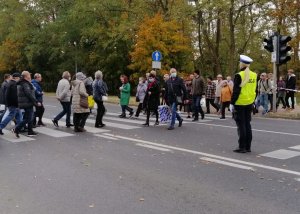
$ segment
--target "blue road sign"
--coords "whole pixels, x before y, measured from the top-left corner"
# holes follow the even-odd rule
[[[152,60],[155,61],[160,61],[162,57],[162,54],[158,51],[154,51],[152,54]]]

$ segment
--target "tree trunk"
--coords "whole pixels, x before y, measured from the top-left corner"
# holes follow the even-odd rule
[[[300,31],[299,27],[300,23],[299,22],[300,10],[299,5],[300,7],[300,0],[297,0],[296,3],[298,10],[297,8],[296,17],[296,34],[297,36],[300,34],[299,30]],[[299,40],[298,40],[294,48],[294,61],[297,67],[299,66]]]
[[[231,74],[235,73],[236,65],[236,52],[235,35],[235,31],[234,14],[234,7],[235,1],[233,0],[231,0],[231,6],[229,12],[229,25],[230,33],[229,31],[230,36],[230,40],[229,55],[228,69],[227,73]]]

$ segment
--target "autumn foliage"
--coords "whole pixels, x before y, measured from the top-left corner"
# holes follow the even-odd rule
[[[151,69],[152,61],[151,55],[153,51],[158,50],[161,52],[163,57],[162,62],[162,70],[167,70],[171,67],[175,67],[181,70],[187,69],[187,68],[192,60],[192,52],[191,43],[190,39],[186,36],[180,27],[180,23],[174,20],[169,20],[171,21],[164,20],[162,14],[156,14],[153,18],[147,17],[142,21],[136,35],[136,39],[134,45],[133,50],[130,54],[132,63],[129,66],[130,69],[138,71],[143,72],[149,71]]]

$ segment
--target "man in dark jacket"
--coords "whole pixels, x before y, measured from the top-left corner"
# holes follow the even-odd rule
[[[289,69],[288,72],[288,74],[286,80],[286,89],[291,89],[286,91],[286,96],[285,100],[287,108],[290,108],[290,105],[288,100],[289,100],[290,97],[291,99],[292,109],[294,109],[294,101],[295,103],[294,96],[295,92],[291,90],[295,90],[296,88],[296,77],[294,73],[293,69]]]
[[[203,94],[205,94],[204,89],[204,82],[202,78],[201,76],[200,78],[200,72],[199,70],[195,70],[194,73],[194,78],[192,82],[192,90],[191,90],[193,101],[193,105],[195,108],[195,119],[194,117],[193,121],[198,121],[199,119],[199,111],[201,115],[201,119],[204,119],[204,113],[200,104],[200,100],[201,100]]]
[[[177,105],[180,103],[184,103],[187,97],[186,90],[183,80],[179,77],[177,76],[177,72],[175,68],[170,69],[170,78],[167,82],[165,96],[166,103],[171,107],[172,114],[171,123],[168,129],[168,130],[172,130],[174,129],[175,121],[176,117],[179,122],[179,127],[183,126],[182,125],[183,120],[177,112]]]
[[[7,86],[9,82],[11,79],[11,75],[9,74],[5,74],[4,76],[4,80],[2,84],[1,83],[0,96],[0,104],[2,108],[1,108],[3,112],[0,112],[0,121],[1,123],[2,118],[4,115],[6,108],[6,102],[5,95],[7,88]]]
[[[20,109],[24,109],[25,113],[24,114],[23,120],[21,123],[17,124],[14,130],[13,130],[17,138],[19,138],[19,133],[22,128],[27,124],[28,124],[28,136],[35,136],[38,134],[33,131],[33,114],[34,114],[33,110],[33,106],[41,106],[41,102],[40,104],[35,97],[35,90],[32,84],[31,83],[31,76],[29,72],[27,71],[23,71],[22,74],[22,78],[17,84],[18,101],[18,105]]]
[[[17,86],[17,83],[20,79],[21,75],[18,73],[14,73],[12,76],[12,78],[7,85],[7,87],[4,99],[6,100],[7,109],[0,124],[0,135],[3,135],[2,129],[4,129],[10,121],[14,119],[15,118],[18,125],[22,120],[22,114],[19,108],[18,107]]]
[[[33,126],[37,126],[35,125],[41,126],[45,126],[45,125],[42,121],[42,119],[45,109],[43,105],[43,93],[44,95],[41,85],[42,78],[41,74],[37,73],[34,75],[34,79],[31,82],[34,87],[35,91],[35,96],[37,100],[37,102],[41,103],[41,106],[36,106],[36,112],[34,113]],[[36,117],[38,117],[38,123],[36,123]]]

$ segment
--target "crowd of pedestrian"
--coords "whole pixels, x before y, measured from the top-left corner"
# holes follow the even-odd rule
[[[138,118],[142,112],[146,116],[146,120],[143,125],[147,127],[150,125],[150,117],[155,115],[155,121],[154,125],[159,125],[159,106],[167,106],[171,115],[168,130],[174,130],[176,118],[180,128],[184,122],[181,114],[182,108],[187,112],[187,118],[194,122],[205,118],[205,114],[211,114],[211,106],[215,109],[216,113],[220,115],[220,119],[225,119],[226,113],[230,106],[232,100],[234,83],[229,75],[224,80],[222,75],[218,74],[215,79],[209,76],[204,80],[199,70],[196,70],[191,74],[186,77],[180,77],[176,69],[172,68],[169,73],[164,75],[162,81],[157,75],[156,71],[152,70],[144,76],[140,76],[136,90],[136,100],[138,107],[135,113],[133,108],[129,107],[129,103],[132,91],[131,83],[126,75],[120,75],[120,81],[119,94],[121,110],[120,118],[127,118],[126,111],[129,112],[129,117]],[[15,124],[13,131],[18,138],[20,133],[25,130],[28,132],[28,136],[35,136],[36,134],[33,129],[37,126],[44,126],[43,117],[45,110],[43,103],[42,75],[39,72],[33,75],[34,79],[31,81],[31,73],[23,70],[22,74],[18,73],[4,75],[4,80],[1,86],[0,97],[1,106],[5,106],[0,116],[0,134],[3,134],[2,130],[6,127],[9,122],[13,120]],[[74,132],[85,132],[85,124],[93,106],[90,105],[90,99],[97,104],[97,113],[95,123],[95,128],[101,128],[105,126],[103,120],[106,110],[104,103],[107,99],[108,87],[103,79],[103,75],[101,71],[96,71],[94,78],[90,77],[86,77],[84,73],[78,71],[72,78],[70,72],[66,71],[62,73],[62,78],[58,83],[56,93],[56,97],[62,106],[62,111],[52,119],[54,126],[58,128],[60,119],[66,115],[65,126],[69,128],[74,126]],[[266,115],[273,107],[273,90],[275,90],[272,74],[261,73],[257,84],[255,104],[255,109],[256,113],[261,105],[263,109],[261,114]],[[282,102],[282,108],[294,109],[294,95],[296,87],[296,79],[293,70],[290,69],[286,78],[280,77],[277,83],[277,94],[276,109]],[[71,121],[71,112],[73,112],[73,124]],[[289,98],[291,98],[291,107],[290,102]]]

